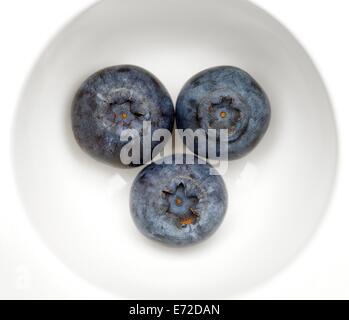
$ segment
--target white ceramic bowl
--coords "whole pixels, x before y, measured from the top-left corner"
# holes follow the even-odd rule
[[[336,171],[337,151],[336,129],[330,102],[324,85],[310,58],[290,33],[272,17],[249,2],[240,0],[198,1],[174,0],[104,0],[86,11],[65,27],[44,52],[35,67],[26,85],[15,120],[14,143],[15,168],[19,192],[33,225],[51,250],[74,272],[96,286],[108,289],[119,297],[134,298],[227,298],[267,279],[289,263],[307,242],[321,221],[329,199]],[[229,163],[229,170],[224,176],[229,191],[230,201],[226,219],[216,234],[207,241],[194,247],[179,249],[165,247],[144,238],[135,227],[130,215],[128,202],[130,186],[139,169],[119,170],[97,162],[81,151],[74,140],[70,125],[70,109],[73,95],[83,80],[98,69],[117,64],[135,64],[147,69],[160,78],[175,100],[183,84],[194,74],[206,68],[219,65],[233,65],[244,69],[254,76],[268,94],[272,107],[272,120],[270,128],[264,139],[252,153],[243,159]]]

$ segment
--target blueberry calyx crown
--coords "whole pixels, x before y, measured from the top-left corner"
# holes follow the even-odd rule
[[[220,90],[216,90],[204,98],[199,105],[198,112],[198,117],[200,122],[200,126],[205,129],[213,129],[220,130],[224,129],[228,130],[228,138],[230,142],[237,141],[245,132],[248,126],[250,118],[250,109],[242,97],[234,92],[229,92]],[[217,140],[219,137],[219,132],[217,132]]]
[[[121,88],[111,93],[107,98],[102,100],[102,106],[96,110],[96,118],[101,121],[106,128],[112,128],[116,127],[121,129],[134,127],[134,121],[139,122],[140,125],[135,127],[141,127],[142,121],[150,119],[150,116],[146,109],[142,103],[140,98],[131,90]]]
[[[164,196],[167,201],[168,207],[166,211],[166,214],[175,220],[176,225],[180,228],[184,228],[190,225],[195,225],[200,217],[200,215],[196,209],[197,204],[199,200],[197,196],[193,196],[188,194],[184,183],[180,182],[173,190],[166,189],[162,191]]]

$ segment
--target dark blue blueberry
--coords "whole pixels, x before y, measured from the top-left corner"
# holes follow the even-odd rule
[[[239,158],[245,155],[255,147],[265,134],[269,125],[271,114],[270,104],[266,95],[263,90],[253,78],[249,74],[242,70],[234,67],[226,66],[209,68],[196,75],[187,82],[181,92],[177,101],[176,108],[176,120],[178,129],[193,129],[191,130],[203,129],[206,137],[208,129],[228,129],[228,157],[230,160]],[[208,139],[208,145],[200,145],[192,134],[189,138],[193,144],[191,150],[203,157],[209,156],[207,150],[219,150],[218,146],[221,141],[218,132],[212,139]],[[218,152],[216,152],[218,156],[226,156]]]
[[[128,142],[121,141],[120,136],[122,131],[126,129],[135,129],[141,139],[141,148],[143,140],[143,121],[151,121],[152,133],[158,129],[166,129],[172,132],[174,120],[174,107],[168,92],[155,76],[145,70],[134,66],[124,65],[104,69],[91,76],[82,84],[75,97],[72,108],[72,124],[75,137],[82,149],[95,158],[116,166],[123,166],[120,156],[120,151]],[[151,161],[150,151],[148,158],[143,158],[143,153],[141,149],[140,163],[131,163],[130,167]],[[159,142],[152,142],[151,148],[154,149]]]
[[[165,163],[161,164],[152,163],[140,172],[133,183],[130,200],[131,211],[135,222],[140,231],[147,237],[172,246],[182,246],[196,243],[209,237],[219,226],[224,218],[227,207],[227,194],[224,182],[212,166],[205,164],[199,164],[195,156],[195,164],[190,164],[184,158],[183,164],[174,164],[175,156],[165,158]],[[172,164],[165,164],[172,160]]]

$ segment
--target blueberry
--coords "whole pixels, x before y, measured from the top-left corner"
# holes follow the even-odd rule
[[[235,67],[227,66],[221,66],[208,69],[201,72],[190,79],[185,85],[178,98],[176,106],[176,117],[177,127],[184,130],[189,129],[195,130],[202,129],[204,134],[208,135],[209,129],[226,129],[228,134],[227,156],[230,160],[239,158],[245,155],[253,149],[259,142],[266,132],[270,122],[271,112],[269,101],[264,91],[252,77],[244,71]],[[188,136],[191,142],[191,145],[186,144],[197,154],[204,157],[210,157],[208,150],[217,150],[217,153],[211,153],[211,157],[220,156],[225,156],[219,153],[219,144],[221,140],[217,130],[217,134],[206,140],[209,142],[205,145],[199,143],[193,134]]]
[[[144,125],[146,121],[151,123],[151,134],[158,129],[166,129],[172,132],[174,120],[174,107],[168,92],[156,77],[145,70],[135,66],[123,65],[104,69],[90,76],[80,87],[75,97],[72,108],[72,125],[75,138],[82,149],[92,156],[97,159],[116,166],[123,167],[124,165],[120,155],[121,150],[130,140],[122,142],[121,133],[126,129],[133,129],[140,137],[139,163],[131,163],[126,166],[134,166],[146,163],[151,160],[151,151],[147,152],[148,156],[144,157],[142,150],[143,145]],[[152,151],[160,142],[151,142]]]
[[[163,164],[152,163],[141,171],[134,181],[131,192],[130,201],[131,212],[138,229],[147,237],[172,246],[182,246],[196,243],[209,237],[219,226],[224,218],[227,207],[227,193],[223,179],[209,164],[199,164],[196,157],[194,163],[186,161],[186,157],[175,155],[163,159]],[[174,164],[175,157],[182,157],[182,164]],[[165,164],[171,162],[173,164]]]

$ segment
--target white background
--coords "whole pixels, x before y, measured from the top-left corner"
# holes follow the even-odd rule
[[[0,135],[2,144],[0,162],[1,207],[0,212],[0,298],[114,298],[73,275],[43,244],[30,226],[16,195],[12,174],[11,157],[10,153],[13,116],[21,89],[29,72],[35,61],[48,42],[66,23],[70,19],[95,1],[89,0],[54,1],[40,0],[0,0],[0,88],[1,100]],[[340,161],[336,189],[327,215],[318,231],[309,245],[294,262],[270,281],[239,297],[247,299],[349,299],[349,228],[348,183],[349,173],[346,165],[349,161],[349,145],[346,140],[349,135],[349,102],[348,93],[349,55],[348,33],[349,27],[349,2],[342,0],[323,1],[313,0],[255,0],[254,2],[262,7],[279,19],[300,41],[314,60],[322,75],[332,98],[337,120],[340,149]],[[9,236],[19,239],[14,243],[8,242]]]

